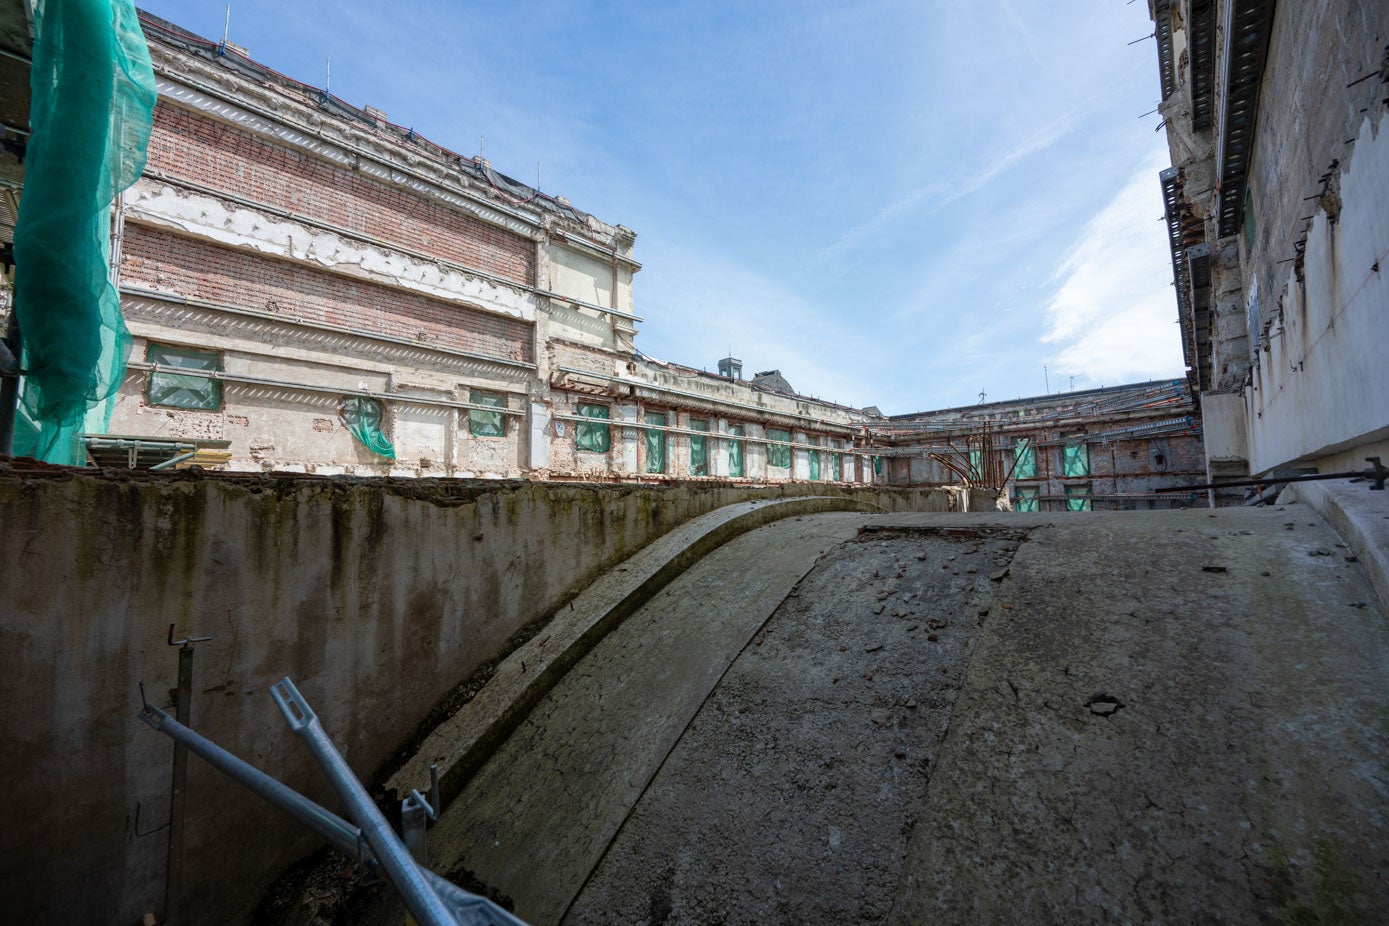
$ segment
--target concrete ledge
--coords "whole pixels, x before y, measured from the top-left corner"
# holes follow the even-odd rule
[[[1366,482],[1326,482],[1290,483],[1280,496],[1280,503],[1305,503],[1331,525],[1354,551],[1381,602],[1389,607],[1389,490],[1372,491]]]
[[[695,519],[661,537],[593,583],[557,613],[537,635],[505,658],[479,693],[430,733],[416,752],[387,781],[384,788],[398,800],[415,788],[428,785],[430,763],[439,764],[441,798],[445,806],[459,794],[476,772],[565,674],[607,634],[699,559],[736,536],[786,517],[832,511],[879,510],[850,498],[815,496],[748,502],[727,506]]]

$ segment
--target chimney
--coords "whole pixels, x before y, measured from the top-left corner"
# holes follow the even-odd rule
[[[718,368],[720,375],[741,380],[741,375],[742,361],[729,356],[718,361]]]

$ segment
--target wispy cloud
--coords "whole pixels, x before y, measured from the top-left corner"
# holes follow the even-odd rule
[[[1009,150],[998,153],[978,169],[946,181],[937,181],[920,187],[889,203],[868,219],[853,227],[834,242],[820,249],[817,256],[823,259],[838,257],[866,242],[892,225],[898,218],[919,210],[929,214],[978,191],[1030,156],[1049,148],[1069,133],[1073,125],[1072,119],[1062,117]]]
[[[1170,274],[1157,173],[1164,164],[1160,153],[1144,163],[1119,192],[1082,230],[1057,273],[1058,284],[1045,309],[1046,332],[1041,340],[1056,347],[1048,359],[1054,372],[1076,375],[1085,385],[1112,384],[1121,381],[1180,376],[1183,366]]]

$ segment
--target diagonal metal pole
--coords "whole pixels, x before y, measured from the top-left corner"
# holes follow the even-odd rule
[[[271,687],[271,694],[294,732],[303,740],[347,808],[350,817],[361,828],[363,837],[376,855],[385,875],[397,889],[411,914],[423,926],[453,926],[455,921],[447,908],[422,877],[417,865],[325,732],[312,709],[289,678],[285,677]]]
[[[373,873],[381,874],[379,863],[369,849],[361,845],[360,830],[330,811],[182,724],[161,709],[145,704],[138,718],[175,741],[251,792],[290,816],[339,851],[362,862]],[[486,898],[465,890],[421,866],[420,875],[456,914],[458,923],[482,926],[527,926],[524,922]]]

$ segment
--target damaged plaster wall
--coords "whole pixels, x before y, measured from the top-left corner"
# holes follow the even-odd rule
[[[0,621],[7,661],[0,701],[39,706],[10,716],[0,774],[19,799],[8,803],[0,918],[7,922],[133,922],[161,905],[165,841],[142,834],[166,820],[170,743],[136,720],[140,681],[157,705],[174,682],[177,659],[164,634],[213,636],[197,648],[193,727],[314,799],[334,806],[321,774],[280,719],[265,690],[283,675],[294,677],[357,773],[375,782],[435,705],[526,626],[552,612],[599,574],[677,524],[731,502],[809,494],[848,495],[887,510],[959,510],[958,492],[793,486],[753,489],[724,486],[568,486],[507,482],[357,481],[254,477],[172,478],[64,474],[45,477],[0,476],[0,504],[11,518],[0,538],[0,558],[29,579],[15,586]],[[317,845],[314,839],[195,759],[190,766],[183,909],[192,923],[242,923],[271,878]]]

